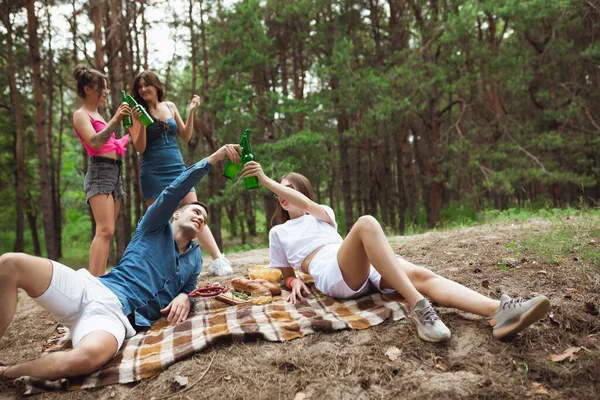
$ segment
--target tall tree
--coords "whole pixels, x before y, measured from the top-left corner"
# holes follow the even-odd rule
[[[41,67],[40,44],[39,37],[37,32],[38,24],[38,19],[36,13],[34,0],[27,0],[26,3],[28,27],[29,47],[32,64],[32,84],[34,92],[35,110],[36,140],[37,151],[39,159],[39,168],[41,200],[45,241],[48,258],[53,259],[59,259],[59,250],[56,246],[56,238],[54,227],[56,222],[52,206],[52,195],[51,188],[49,183],[50,179],[47,161],[47,147],[45,127],[47,122],[45,112],[43,89],[43,84],[41,76]]]
[[[17,87],[15,72],[15,65],[13,47],[13,21],[11,21],[11,10],[7,10],[1,14],[2,22],[6,30],[6,44],[7,64],[10,94],[15,128],[15,181],[17,194],[16,203],[17,218],[16,219],[16,235],[14,247],[14,251],[20,252],[24,252],[24,228],[25,222],[24,218],[25,196],[25,174],[23,130],[23,117],[21,107],[21,101],[19,97],[19,91]]]

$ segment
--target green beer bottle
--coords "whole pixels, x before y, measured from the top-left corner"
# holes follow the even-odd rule
[[[247,162],[254,161],[254,157],[251,151],[249,140],[249,136],[250,130],[246,130],[242,138],[242,142],[239,144],[242,148],[242,154],[241,161],[243,167]],[[254,176],[249,177],[245,177],[244,182],[246,189],[251,189],[258,188],[259,184],[258,177]]]
[[[151,117],[148,113],[143,106],[139,105],[136,101],[131,95],[127,95],[127,101],[132,108],[136,108],[140,109],[142,113],[140,117],[140,121],[146,126],[144,127],[148,127],[154,123],[153,119]]]
[[[132,126],[132,122],[131,115],[123,115],[122,120],[122,124],[125,129],[127,129],[131,127]],[[122,103],[127,103],[127,99],[126,94],[124,90],[121,91],[122,99]]]
[[[227,178],[233,180],[236,176],[238,172],[242,165],[234,163],[229,160],[228,161],[226,167],[225,167],[223,175]],[[251,131],[247,128],[244,132],[240,141],[240,147],[242,147],[244,141],[244,137],[245,139]]]

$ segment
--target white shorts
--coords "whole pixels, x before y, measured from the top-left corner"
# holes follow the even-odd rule
[[[371,266],[369,275],[358,290],[351,289],[344,280],[338,263],[337,254],[341,244],[331,244],[323,247],[313,258],[309,266],[309,273],[314,279],[316,288],[321,292],[331,297],[343,299],[358,297],[366,294],[369,290],[369,282],[378,290],[383,293],[394,293],[395,289],[383,289],[380,287],[381,275]]]
[[[136,332],[123,312],[121,303],[114,293],[105,286],[85,269],[76,271],[60,263],[50,260],[53,267],[53,273],[50,285],[42,295],[34,299],[40,306],[53,314],[58,322],[71,330],[73,348],[88,334],[95,331],[106,331],[114,336],[118,343],[117,352],[121,347],[125,338],[133,336]]]

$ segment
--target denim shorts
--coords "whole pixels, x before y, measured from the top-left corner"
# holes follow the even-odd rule
[[[112,195],[115,201],[121,200],[125,194],[123,190],[121,174],[121,161],[103,157],[95,156],[91,158],[91,162],[84,180],[84,189],[86,196],[86,201],[89,205],[89,199],[94,196],[100,194]]]

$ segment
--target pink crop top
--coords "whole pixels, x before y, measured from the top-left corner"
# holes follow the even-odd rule
[[[89,156],[93,156],[115,151],[117,155],[123,155],[126,151],[126,147],[129,141],[129,134],[124,135],[121,139],[116,139],[114,132],[112,134],[110,138],[101,149],[95,150],[87,144],[80,134],[75,130],[75,132],[87,151]],[[93,127],[96,132],[100,132],[107,124],[103,121],[94,119],[90,114],[86,112],[86,114],[90,117],[91,121]]]

